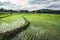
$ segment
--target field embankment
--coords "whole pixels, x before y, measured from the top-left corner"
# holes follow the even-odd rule
[[[7,40],[11,39],[17,35],[19,35],[17,34],[25,30],[26,28],[27,30],[27,28],[30,24],[28,20],[24,17],[22,17],[18,15],[15,15],[11,16],[5,17],[1,19],[0,20],[0,40]],[[11,23],[11,21],[12,21],[12,22]]]

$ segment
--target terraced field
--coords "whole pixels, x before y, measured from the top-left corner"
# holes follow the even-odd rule
[[[16,15],[14,15],[14,16],[24,16],[30,22],[30,26],[27,29],[19,33],[14,37],[12,39],[9,40],[60,40],[60,14],[58,15],[58,14],[16,14]],[[15,19],[19,21],[20,19],[19,19],[20,17],[17,17],[17,19],[16,18],[13,18],[13,15],[12,14],[10,18],[7,17],[8,19],[4,19],[4,18],[3,19],[0,19],[3,24],[4,20],[8,20],[9,22],[12,22],[12,24]],[[14,20],[11,21],[12,17]],[[20,22],[23,23],[23,20]],[[18,24],[18,26],[21,24]],[[13,25],[15,25],[14,23]],[[1,30],[3,30],[1,29]],[[11,18],[11,19],[10,18]],[[9,19],[9,20],[8,19]],[[1,24],[0,24],[1,25]],[[17,25],[17,24],[16,24]],[[12,26],[11,26],[12,27]]]

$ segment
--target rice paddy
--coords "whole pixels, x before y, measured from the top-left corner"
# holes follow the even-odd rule
[[[30,26],[26,30],[22,31],[21,33],[17,34],[18,35],[11,39],[10,40],[60,40],[60,14],[58,15],[58,14],[16,14],[16,15],[15,14],[8,17],[7,18],[0,19],[0,31],[4,31],[1,29],[2,28],[2,25],[1,24],[5,24],[4,27],[5,28],[6,25],[6,29],[11,29],[9,26],[14,27],[15,28],[15,25],[16,27],[19,27],[20,24],[17,23],[24,23],[24,20],[21,20],[22,18],[21,18],[22,16],[25,17],[30,22]],[[7,24],[7,23],[11,23],[11,24]],[[13,26],[11,26],[12,24]],[[6,22],[8,22],[6,23]],[[20,20],[21,20],[21,21]],[[16,22],[15,21],[16,21]],[[4,29],[5,30],[5,29]]]

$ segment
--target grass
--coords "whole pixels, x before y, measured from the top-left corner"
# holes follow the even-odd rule
[[[1,32],[5,32],[11,30],[12,30],[19,27],[24,24],[25,21],[24,20],[20,15],[13,15],[11,16],[10,16],[0,19],[0,34]]]
[[[19,19],[20,18],[20,16],[23,16],[26,17],[30,21],[30,26],[24,31],[20,33],[17,36],[10,40],[60,40],[60,14],[58,15],[58,14],[17,14],[16,15],[15,14],[10,16],[10,17],[8,17],[5,19],[4,17],[3,19],[0,19],[0,23],[2,22],[3,23],[4,21],[9,22],[9,23],[12,22],[13,23],[13,22],[16,19],[16,20],[21,20]],[[23,22],[23,19],[22,22]],[[15,18],[14,18],[15,17]],[[16,17],[17,17],[17,18]],[[1,25],[1,24],[0,24]],[[14,25],[14,24],[13,25]],[[0,27],[1,27],[1,26]]]
[[[60,28],[60,15],[54,14],[20,14],[25,17],[30,21],[30,25],[28,29],[23,32],[22,32],[19,34],[14,38],[11,40],[60,40],[60,30],[59,32]]]

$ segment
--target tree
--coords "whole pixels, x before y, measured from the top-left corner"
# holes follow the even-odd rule
[[[5,10],[2,8],[1,7],[0,12],[3,12]]]

